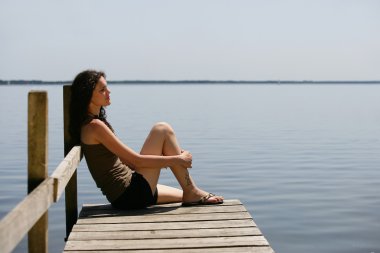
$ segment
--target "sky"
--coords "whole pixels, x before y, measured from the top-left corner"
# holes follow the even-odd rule
[[[6,80],[23,79],[34,79],[47,81],[62,80],[72,80],[81,70],[92,69],[105,71],[109,80],[380,80],[380,1],[376,0],[221,0],[193,0],[189,1],[171,0],[108,0],[66,0],[62,1],[46,0],[0,0],[0,79]]]

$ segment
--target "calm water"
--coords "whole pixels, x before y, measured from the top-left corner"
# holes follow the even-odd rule
[[[192,151],[194,159],[192,173],[198,184],[209,191],[223,195],[228,199],[241,199],[273,247],[278,252],[365,252],[380,252],[380,85],[143,85],[110,85],[113,105],[107,109],[109,118],[119,137],[134,149],[139,150],[152,124],[158,121],[169,121],[175,129],[183,148]],[[0,86],[0,106],[1,122],[0,145],[0,217],[4,217],[26,194],[27,140],[27,92],[32,89],[48,90],[49,97],[49,172],[53,171],[63,157],[62,108],[62,86]],[[61,252],[64,246],[65,227],[64,222],[64,199],[52,206],[49,213],[49,246],[51,252]],[[84,162],[79,169],[79,205],[86,203],[102,203],[106,201],[94,184]],[[177,186],[170,172],[163,170],[161,183]],[[26,252],[26,243],[25,239],[14,252]]]

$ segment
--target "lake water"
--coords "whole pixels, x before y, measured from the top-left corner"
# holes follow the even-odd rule
[[[121,139],[138,152],[151,126],[158,121],[167,121],[173,126],[183,148],[192,151],[194,160],[191,173],[199,186],[230,199],[241,199],[276,252],[284,253],[311,252],[361,252],[365,253],[380,252],[380,85],[146,85],[114,85],[110,84],[112,104],[107,110],[109,119]],[[55,169],[63,156],[62,101],[62,86],[0,86],[0,106],[1,122],[0,145],[0,217],[4,216],[26,195],[27,153],[27,94],[30,89],[47,90],[49,98],[49,174]],[[49,252],[61,252],[64,246],[65,229],[64,198],[49,209]],[[95,185],[83,161],[78,172],[79,207],[84,203],[106,203],[105,199]],[[178,186],[169,170],[163,170],[160,183]],[[25,238],[14,252],[25,252],[27,247]]]

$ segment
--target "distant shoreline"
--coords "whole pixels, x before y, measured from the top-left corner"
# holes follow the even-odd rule
[[[127,80],[115,81],[109,80],[108,83],[111,84],[380,84],[380,80],[358,81],[346,81],[342,80],[338,81],[326,80],[321,81],[305,80],[259,80],[255,81],[233,80]],[[31,80],[0,80],[0,85],[36,85],[40,84],[45,85],[49,84],[50,85],[60,85],[69,84],[73,81],[53,81]]]

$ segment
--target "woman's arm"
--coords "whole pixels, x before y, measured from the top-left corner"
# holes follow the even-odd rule
[[[104,145],[108,149],[116,155],[125,163],[132,167],[141,168],[160,168],[176,166],[180,166],[184,168],[191,168],[192,155],[189,152],[185,151],[180,155],[170,156],[142,155],[136,152],[120,141],[115,135],[101,120],[95,119],[90,122],[83,131],[86,131],[86,134],[91,136],[93,140]]]

